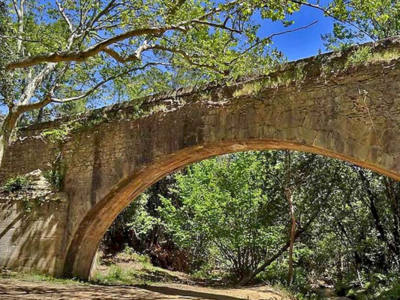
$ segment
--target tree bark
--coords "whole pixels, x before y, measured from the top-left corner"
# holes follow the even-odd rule
[[[4,121],[1,125],[0,134],[0,169],[3,165],[3,161],[5,153],[7,150],[10,143],[11,137],[19,116],[12,112],[10,112],[7,116]]]
[[[286,197],[288,201],[289,205],[291,221],[290,239],[289,252],[289,260],[288,281],[288,285],[291,285],[293,278],[294,269],[293,268],[293,254],[294,244],[296,237],[296,219],[294,211],[293,196],[289,188],[286,192]]]

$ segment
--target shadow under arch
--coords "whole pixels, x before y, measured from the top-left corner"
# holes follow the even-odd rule
[[[132,201],[149,187],[164,177],[189,165],[215,156],[244,151],[271,150],[291,150],[311,153],[342,160],[390,177],[396,180],[400,181],[400,176],[376,165],[339,153],[305,144],[282,141],[261,139],[230,142],[222,142],[191,147],[178,151],[152,163],[138,172],[128,177],[121,180],[114,189],[113,189],[87,213],[83,220],[80,224],[72,241],[68,249],[64,266],[64,276],[86,280],[90,279],[94,259],[99,245],[106,231],[111,225],[114,220]]]

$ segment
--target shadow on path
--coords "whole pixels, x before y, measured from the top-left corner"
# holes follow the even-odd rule
[[[281,300],[285,298],[272,293],[262,295],[255,292],[256,297],[248,296],[254,292],[250,290],[225,290],[221,289],[215,290],[211,288],[202,288],[202,290],[195,286],[166,286],[151,286],[147,285],[125,286],[81,284],[70,284],[47,282],[33,282],[11,279],[0,279],[0,299],[10,300],[19,299],[63,299],[67,300],[76,299],[115,299],[120,300],[124,299],[135,300],[181,300],[185,299],[202,300],[214,299],[221,300],[245,300],[249,299],[270,300]]]
[[[230,300],[247,300],[244,298],[239,298],[225,295],[209,293],[204,292],[187,290],[161,286],[138,285],[135,287],[153,292],[155,292],[166,295],[183,296],[190,297],[194,297],[204,299]]]

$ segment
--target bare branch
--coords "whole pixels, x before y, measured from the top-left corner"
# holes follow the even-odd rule
[[[68,25],[70,32],[73,33],[74,31],[74,29],[72,23],[69,19],[65,12],[65,9],[63,8],[58,0],[56,0],[56,3],[58,7],[58,9],[61,15]]]
[[[224,24],[215,23],[199,20],[193,20],[193,23],[205,25],[212,27],[220,28],[225,30],[240,34],[244,32],[240,30],[238,30],[234,28],[229,27]]]
[[[121,63],[131,62],[140,60],[140,57],[137,56],[137,54],[133,55],[130,55],[126,57],[121,56],[119,53],[112,49],[108,48],[107,48],[102,51],[104,52],[113,58],[117,61]]]
[[[237,57],[230,61],[227,65],[230,65],[237,61],[238,59],[259,45],[265,41],[271,40],[274,37],[286,34],[291,33],[310,28],[318,23],[318,20],[315,21],[305,26],[300,27],[284,31],[272,34],[269,36],[262,39],[261,39],[240,53]]]
[[[52,97],[51,97],[59,86],[60,85],[58,85],[61,79],[65,74],[68,69],[69,69],[70,65],[66,64],[62,69],[58,71],[55,79],[53,83],[46,93],[42,101],[31,103],[29,103],[29,102],[31,98],[17,106],[17,112],[19,115],[23,113],[37,109],[39,109],[51,103]],[[48,64],[47,69],[43,70],[45,72],[52,72],[55,68],[56,64]]]
[[[328,16],[341,23],[346,24],[357,29],[359,31],[369,37],[371,40],[376,41],[376,38],[372,36],[367,32],[360,27],[353,23],[346,20],[341,19],[334,15],[327,9],[317,4],[308,3],[301,0],[289,0],[292,2],[301,5],[307,6],[321,11],[327,16]]]
[[[42,101],[28,104],[20,105],[17,109],[19,114],[20,114],[37,109],[39,109],[51,103],[51,95],[49,94],[48,93]]]
[[[97,84],[82,94],[78,96],[67,98],[61,99],[52,97],[50,102],[61,103],[65,103],[80,100],[85,98],[89,96],[97,90],[103,85],[112,80],[113,80],[130,73],[136,71],[142,70],[150,66],[159,65],[169,65],[169,64],[158,62],[151,62],[139,67],[135,67],[115,75],[107,78]]]
[[[13,6],[18,18],[18,31],[17,35],[19,39],[17,41],[17,53],[20,54],[21,54],[22,48],[22,36],[24,32],[24,1],[26,0],[20,0],[19,7],[18,9],[18,4],[17,0],[13,0]]]
[[[19,8],[18,9],[18,4],[17,0],[12,0],[13,6],[16,13],[19,18],[21,17],[21,12]]]
[[[49,63],[40,71],[38,75],[29,82],[26,86],[20,98],[18,105],[24,105],[28,103],[32,98],[33,97],[36,90],[40,85],[48,74],[54,70],[56,65],[52,63]]]

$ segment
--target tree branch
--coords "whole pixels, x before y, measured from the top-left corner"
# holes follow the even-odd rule
[[[315,25],[320,21],[317,20],[305,26],[300,27],[284,31],[272,34],[269,36],[262,39],[261,39],[240,53],[237,57],[230,61],[227,65],[230,65],[237,61],[241,57],[259,45],[265,41],[269,40],[277,36],[278,36],[299,31],[302,30],[307,29]]]
[[[58,0],[56,0],[56,3],[58,7],[58,9],[62,17],[66,22],[68,25],[70,32],[73,33],[74,31],[73,25],[72,24],[68,17],[65,13],[65,9],[63,8]]]
[[[249,283],[254,277],[260,273],[265,270],[266,266],[267,267],[276,260],[285,252],[290,248],[291,240],[292,239],[288,239],[286,243],[270,258],[266,261],[251,274],[250,275],[239,282],[239,286],[243,286]],[[310,219],[305,225],[304,227],[300,229],[295,232],[295,239],[299,238],[304,232],[308,230],[309,227],[314,221],[317,217],[319,213],[319,209]]]
[[[225,25],[226,24],[215,23],[199,20],[193,20],[193,23],[205,25],[212,27],[219,28],[236,33],[240,34],[244,32],[243,31],[232,28]]]
[[[107,6],[96,15],[94,14],[92,19],[86,24],[86,29],[89,30],[100,18],[106,14],[111,10],[114,8],[114,3],[115,5],[116,0],[113,0],[109,2]]]
[[[67,98],[62,99],[51,97],[51,102],[60,103],[65,103],[80,100],[89,96],[97,90],[103,85],[110,81],[120,77],[134,71],[142,70],[150,66],[159,65],[169,65],[169,64],[158,62],[150,62],[140,67],[131,68],[131,69],[125,71],[113,76],[111,76],[104,80],[100,82],[82,94],[78,96]]]
[[[82,51],[70,51],[55,53],[46,54],[33,57],[30,57],[8,64],[5,69],[8,71],[20,68],[24,68],[33,66],[42,63],[48,62],[52,63],[67,62],[82,62],[93,56],[94,56],[103,51],[109,46],[111,45],[129,38],[145,35],[153,34],[158,35],[162,34],[168,31],[177,30],[186,31],[186,28],[181,26],[171,25],[170,26],[145,28],[133,30],[115,36],[94,45]]]
[[[138,48],[135,54],[124,57],[114,50],[109,48],[104,49],[103,51],[112,57],[117,61],[121,63],[131,62],[133,61],[137,61],[141,59],[141,54],[146,51],[151,50],[158,50],[163,51],[180,54],[189,64],[198,67],[210,69],[217,73],[224,75],[225,73],[217,68],[217,67],[212,65],[195,62],[191,57],[200,57],[197,55],[193,55],[186,52],[184,50],[172,47],[168,47],[160,45],[153,44],[149,44],[145,43],[145,44]]]
[[[18,106],[25,105],[32,99],[36,90],[43,81],[46,76],[55,69],[55,64],[49,63],[48,65],[43,68],[35,78],[34,78],[26,85],[24,90],[21,96],[19,101]]]
[[[297,4],[306,6],[322,11],[325,15],[330,17],[339,22],[342,23],[349,25],[355,28],[370,38],[371,40],[376,41],[376,38],[372,36],[367,32],[355,24],[349,21],[341,19],[332,14],[329,10],[330,9],[327,9],[318,5],[319,4],[314,4],[302,1],[303,0],[289,0],[292,2]]]
[[[181,22],[175,25],[167,25],[159,27],[150,27],[131,30],[114,36],[96,44],[82,51],[68,51],[51,53],[32,57],[29,57],[7,64],[5,68],[7,72],[16,69],[30,67],[42,63],[77,62],[82,62],[93,56],[94,56],[107,49],[109,46],[127,39],[145,35],[161,35],[169,31],[178,31],[187,32],[192,24],[196,24],[205,23],[202,21],[214,14],[223,10],[223,9],[241,2],[238,0],[234,0],[222,6],[219,6],[212,9],[198,18]],[[208,26],[222,27],[228,30],[228,28],[221,24],[207,23]],[[230,30],[234,30],[231,27]]]

